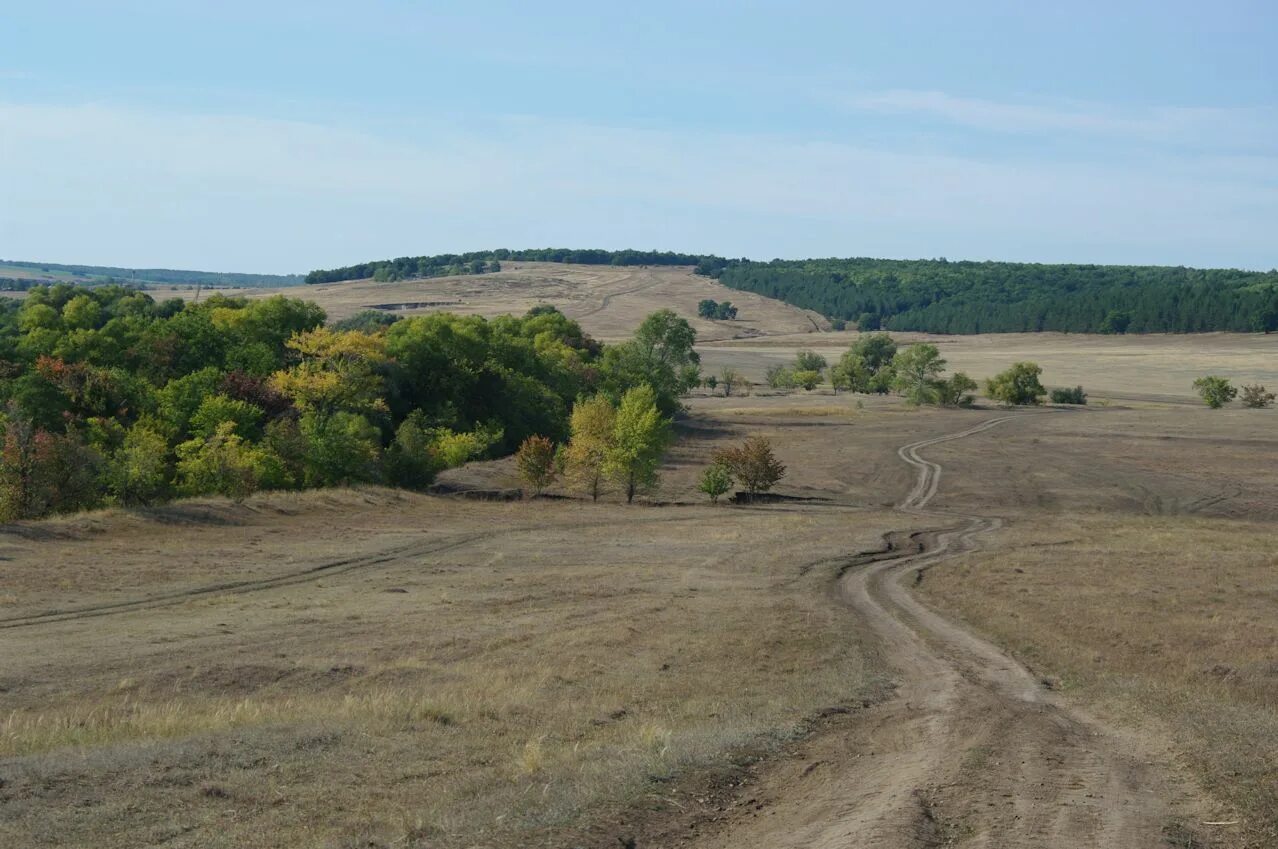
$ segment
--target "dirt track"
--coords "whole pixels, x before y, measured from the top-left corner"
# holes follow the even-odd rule
[[[869,714],[850,740],[815,742],[801,772],[795,763],[773,773],[758,787],[758,806],[701,845],[720,847],[927,847],[953,844],[1010,849],[1018,847],[1167,847],[1168,828],[1193,808],[1196,793],[1171,781],[1128,741],[1071,711],[1040,681],[1007,654],[920,604],[902,584],[902,579],[921,580],[925,569],[972,547],[974,539],[1000,527],[1000,519],[928,510],[941,478],[942,466],[919,456],[918,450],[1014,422],[1024,416],[1001,416],[959,432],[906,445],[897,453],[919,473],[914,488],[896,509],[943,529],[928,533],[924,550],[850,569],[841,580],[841,596],[880,637],[899,684],[895,698]]]

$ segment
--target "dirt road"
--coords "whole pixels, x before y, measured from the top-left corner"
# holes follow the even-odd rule
[[[843,598],[877,633],[899,684],[894,699],[868,713],[850,739],[816,741],[798,762],[777,769],[758,786],[756,804],[702,844],[717,847],[923,847],[961,845],[995,849],[1093,847],[1136,848],[1196,844],[1175,843],[1181,818],[1194,810],[1196,794],[1153,764],[1147,750],[1067,708],[1051,689],[1005,653],[917,602],[902,582],[921,580],[927,568],[974,545],[974,539],[1001,526],[998,518],[943,513],[927,509],[941,482],[942,466],[919,455],[920,449],[1032,418],[1024,415],[998,417],[959,432],[902,446],[898,455],[917,470],[916,484],[897,509],[932,526],[923,551],[849,570],[840,583]]]

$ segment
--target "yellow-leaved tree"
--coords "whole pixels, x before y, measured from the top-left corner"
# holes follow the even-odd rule
[[[609,452],[614,447],[614,431],[616,411],[607,398],[600,394],[589,399],[579,401],[574,405],[571,415],[571,438],[565,450],[566,475],[569,481],[589,494],[593,501],[597,501],[608,479],[605,468]]]

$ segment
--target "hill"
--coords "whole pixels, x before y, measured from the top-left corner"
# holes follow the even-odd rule
[[[0,260],[0,288],[23,291],[35,285],[64,282],[86,285],[118,283],[136,285],[160,284],[239,288],[282,287],[300,285],[303,281],[302,275],[278,275],[149,268],[130,268],[88,265],[78,265],[12,260]]]
[[[504,250],[398,258],[309,273],[307,283],[330,283],[363,278],[378,282],[495,272],[508,260],[619,266],[652,265],[687,265],[730,288],[774,298],[838,321],[855,322],[859,328],[962,334],[1055,331],[1078,333],[1247,332],[1278,330],[1278,271],[1264,272],[1176,267],[873,259],[869,258],[754,261],[705,255],[646,251],[540,249],[519,251]]]

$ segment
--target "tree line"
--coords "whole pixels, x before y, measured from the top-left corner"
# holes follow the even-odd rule
[[[1278,271],[1262,272],[1178,267],[875,259],[867,258],[753,261],[708,255],[652,251],[545,248],[526,250],[499,250],[398,258],[310,272],[307,284],[370,278],[388,280],[462,273],[476,274],[499,269],[501,261],[516,260],[605,265],[688,265],[730,287],[774,298],[827,315],[838,330],[851,321],[860,329],[972,334],[993,332],[1174,333],[1219,331],[1264,332],[1278,331]]]
[[[629,266],[639,265],[694,266],[707,260],[707,256],[670,252],[627,250],[612,251],[597,249],[544,248],[519,250],[502,249],[455,254],[406,257],[367,262],[339,268],[314,270],[306,276],[305,283],[313,284],[372,278],[380,281],[464,274],[479,274],[499,270],[502,261],[528,261],[596,265]]]
[[[299,285],[304,281],[299,274],[282,275],[218,272],[154,268],[130,268],[88,265],[76,265],[10,260],[0,260],[0,273],[9,268],[26,269],[35,273],[73,275],[76,283],[97,285],[114,283],[125,284],[153,283],[244,288],[268,287],[272,288]],[[53,282],[47,279],[29,279],[30,284],[48,284]]]
[[[1051,331],[1098,333],[1204,332],[1209,331],[1264,332],[1278,331],[1278,271],[1260,272],[1174,267],[1044,264],[926,260],[824,259],[760,263],[741,260],[702,263],[698,269],[732,288],[753,292],[817,311],[840,321],[855,321],[860,331],[882,329],[960,334]]]
[[[253,300],[215,295],[197,304],[174,299],[158,302],[143,292],[116,286],[87,288],[62,284],[32,288],[25,301],[0,300],[0,422],[0,518],[25,518],[107,504],[143,505],[182,495],[219,494],[240,498],[258,489],[292,489],[372,482],[412,488],[427,487],[439,471],[470,458],[508,454],[531,436],[566,439],[574,404],[597,395],[615,406],[633,389],[645,385],[660,416],[671,416],[699,375],[693,328],[668,310],[650,315],[630,341],[604,347],[552,307],[539,307],[520,317],[485,318],[438,313],[353,329],[325,326],[325,312],[315,304],[282,296]]]

